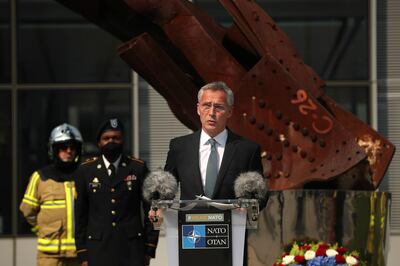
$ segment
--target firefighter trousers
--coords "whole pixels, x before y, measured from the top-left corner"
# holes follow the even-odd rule
[[[37,260],[37,266],[80,266],[80,264],[78,258],[74,258],[56,257],[38,257]]]

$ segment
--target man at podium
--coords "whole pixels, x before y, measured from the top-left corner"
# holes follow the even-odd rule
[[[195,199],[196,195],[203,195],[211,199],[230,199],[235,198],[234,187],[234,181],[240,173],[251,171],[256,171],[262,174],[262,167],[260,149],[259,145],[234,133],[227,128],[228,119],[232,116],[233,112],[234,96],[232,91],[224,82],[218,81],[204,85],[199,91],[198,95],[197,112],[200,118],[202,128],[194,133],[172,139],[170,143],[165,169],[176,177],[181,189],[181,199],[188,200]]]

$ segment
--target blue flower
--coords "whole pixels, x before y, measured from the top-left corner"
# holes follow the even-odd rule
[[[331,256],[333,257],[324,257],[322,261],[322,265],[327,266],[334,266],[336,265],[336,261],[335,257]]]
[[[315,259],[309,260],[307,262],[307,266],[323,266],[322,262],[323,258],[324,257],[321,256],[317,257],[313,258]]]

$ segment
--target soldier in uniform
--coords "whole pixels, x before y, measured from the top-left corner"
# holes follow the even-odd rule
[[[37,266],[78,266],[79,262],[76,256],[76,252],[74,236],[74,183],[76,176],[76,170],[79,164],[82,142],[82,137],[77,128],[67,124],[62,124],[52,130],[49,140],[49,154],[53,161],[52,164],[34,172],[31,177],[23,199],[20,206],[20,209],[26,219],[33,227],[33,231],[37,233],[38,237],[37,254]]]
[[[83,265],[96,266],[138,266],[149,265],[150,258],[154,258],[158,239],[158,231],[153,230],[153,226],[143,212],[147,214],[149,207],[142,198],[142,184],[148,170],[144,161],[123,154],[123,128],[121,122],[117,119],[111,119],[102,124],[98,132],[97,140],[101,153],[100,157],[90,159],[80,166],[77,185],[77,197],[75,206],[76,222],[76,228],[75,232],[78,255]]]

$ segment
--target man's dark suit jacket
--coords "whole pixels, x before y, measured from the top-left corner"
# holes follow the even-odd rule
[[[253,142],[235,134],[228,129],[228,136],[212,199],[231,199],[235,198],[234,189],[234,182],[238,175],[244,172],[255,171],[262,173],[262,167],[260,150],[260,146]],[[192,134],[176,138],[171,140],[168,154],[165,169],[176,177],[181,187],[181,199],[188,200],[195,199],[195,195],[204,195],[204,191],[202,183],[199,162],[199,146],[201,131],[197,131]]]

